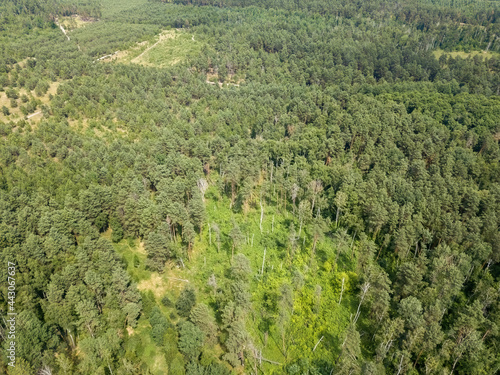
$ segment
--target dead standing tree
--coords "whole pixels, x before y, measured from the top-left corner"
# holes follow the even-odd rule
[[[361,287],[360,301],[358,306],[356,314],[353,321],[353,324],[357,324],[356,323],[359,318],[360,314],[360,310],[361,306],[370,287],[371,286],[369,282],[365,282]]]
[[[200,178],[197,182],[198,189],[199,189],[202,196],[202,199],[204,203],[205,201],[205,194],[208,188],[208,183],[204,178]]]

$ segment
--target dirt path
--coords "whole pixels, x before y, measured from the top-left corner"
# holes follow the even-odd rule
[[[56,23],[59,27],[63,33],[66,37],[69,42],[70,40],[70,38],[63,26],[60,24],[59,23],[57,19],[56,18]]]
[[[113,56],[119,53],[121,51],[118,51],[114,52],[114,53],[103,56],[93,61],[95,63],[97,61],[99,61]]]
[[[139,63],[140,58],[156,46],[161,42],[167,39],[174,38],[175,36],[176,35],[171,32],[164,32],[159,35],[159,37],[158,41],[154,43],[154,44],[147,48],[140,54],[129,62],[133,63]]]
[[[39,112],[36,112],[27,116],[27,119],[29,119],[40,114],[42,114],[42,111],[37,111]]]

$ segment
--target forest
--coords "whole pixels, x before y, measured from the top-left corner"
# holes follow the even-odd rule
[[[497,1],[463,0],[0,0],[0,315],[0,375],[223,375],[240,374],[333,375],[500,374],[500,7]],[[15,310],[15,339],[8,319]]]

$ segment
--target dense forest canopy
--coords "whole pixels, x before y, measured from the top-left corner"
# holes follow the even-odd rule
[[[13,304],[16,312],[15,367],[8,364],[9,324],[0,324],[0,374],[153,374],[218,375],[241,374],[495,374],[500,372],[500,32],[499,9],[495,1],[199,0],[150,1],[144,0],[0,0],[0,200],[1,312],[4,318]],[[15,264],[15,299],[7,288],[8,264]]]

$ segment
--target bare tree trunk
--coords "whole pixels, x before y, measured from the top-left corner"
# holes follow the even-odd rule
[[[397,375],[399,375],[401,373],[402,369],[402,364],[404,356],[403,354],[401,357],[401,359],[398,370]]]
[[[73,349],[76,347],[75,342],[73,336],[72,336],[70,331],[69,330],[68,328],[68,333],[72,341]]]
[[[340,297],[339,302],[338,304],[340,305],[342,299],[344,288],[345,276],[342,280],[342,283]]]
[[[313,349],[313,353],[317,347],[322,340],[323,340],[324,336],[322,336],[316,344]]]
[[[362,286],[361,289],[362,289],[362,293],[355,317],[353,323],[356,324],[356,323],[359,318],[360,312],[360,308],[368,290],[370,288],[370,284],[369,282],[365,282]]]
[[[89,324],[87,324],[87,327],[89,331],[89,334],[90,332],[93,339],[94,337],[94,335],[92,330]]]

